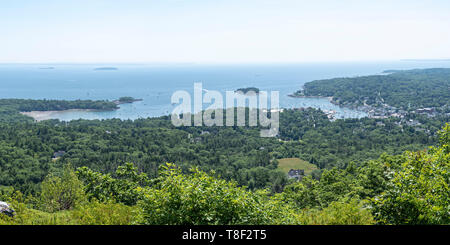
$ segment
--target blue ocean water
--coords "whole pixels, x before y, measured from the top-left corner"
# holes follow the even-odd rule
[[[176,105],[172,105],[170,100],[173,93],[178,90],[185,90],[193,95],[193,87],[195,82],[203,82],[203,89],[220,91],[225,97],[225,91],[233,91],[239,88],[253,86],[265,91],[280,91],[280,108],[313,107],[325,110],[335,110],[337,118],[350,118],[367,116],[362,112],[341,108],[332,104],[326,98],[294,98],[287,96],[300,89],[304,83],[314,80],[338,77],[350,77],[377,74],[389,69],[410,69],[421,68],[450,67],[450,61],[397,61],[393,62],[323,63],[232,65],[170,64],[164,65],[146,64],[0,64],[0,98],[57,99],[73,100],[80,99],[103,100],[113,100],[123,96],[131,96],[144,101],[120,105],[120,110],[103,112],[63,112],[57,113],[51,116],[61,120],[69,120],[81,118],[90,119],[106,119],[110,118],[131,119],[168,115]],[[119,70],[100,71],[94,69],[100,67],[115,67]],[[52,66],[54,69],[44,69]]]

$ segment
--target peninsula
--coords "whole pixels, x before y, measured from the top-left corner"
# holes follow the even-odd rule
[[[388,70],[383,72],[387,75],[377,75],[346,78],[337,78],[313,81],[306,83],[300,90],[289,96],[294,97],[324,97],[329,98],[331,103],[341,106],[367,112],[371,118],[404,117],[407,113],[424,114],[432,117],[441,114],[446,114],[450,113],[450,95],[449,91],[450,83],[450,69],[446,68],[434,68],[432,69],[396,70]]]
[[[117,100],[112,101],[104,100],[75,100],[71,101],[63,100],[50,100],[42,99],[44,100],[22,99],[0,99],[0,121],[18,121],[29,120],[32,118],[37,121],[51,119],[55,113],[78,111],[112,111],[120,108],[118,105],[126,103],[132,103],[136,101],[140,101],[143,99],[135,99],[131,97],[122,97]]]

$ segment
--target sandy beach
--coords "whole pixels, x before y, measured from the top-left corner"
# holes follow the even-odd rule
[[[55,115],[58,114],[76,112],[86,112],[95,111],[97,110],[87,109],[68,109],[70,110],[52,111],[37,111],[23,112],[19,112],[23,115],[25,115],[31,117],[37,121],[39,122],[40,121],[47,120],[55,118]]]

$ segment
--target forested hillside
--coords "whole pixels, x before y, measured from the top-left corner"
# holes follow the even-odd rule
[[[226,181],[192,167],[187,174],[173,164],[166,164],[160,167],[158,178],[149,178],[130,163],[118,167],[114,175],[98,173],[84,166],[76,171],[69,165],[65,165],[61,173],[48,175],[42,183],[40,193],[34,196],[25,196],[19,192],[3,191],[0,198],[11,203],[16,210],[16,217],[10,217],[0,214],[0,224],[143,224],[147,225],[160,224],[308,224],[356,224],[360,225],[379,224],[448,224],[450,220],[448,205],[450,198],[449,184],[450,152],[450,127],[448,124],[439,134],[439,147],[430,147],[427,151],[409,152],[396,156],[384,155],[376,160],[368,161],[359,167],[351,164],[344,169],[325,170],[319,181],[307,176],[303,181],[287,185],[283,192],[270,195],[267,191],[250,191],[238,185],[235,181]]]
[[[55,120],[44,121],[39,123],[28,122],[20,123],[0,123],[0,186],[12,186],[25,193],[34,193],[39,190],[38,185],[50,171],[59,171],[63,165],[69,163],[76,167],[86,166],[104,173],[112,173],[119,166],[126,162],[131,162],[152,178],[157,176],[158,167],[166,162],[175,163],[186,172],[193,165],[205,171],[215,170],[217,176],[227,180],[235,180],[240,185],[253,189],[270,188],[275,192],[280,191],[287,182],[286,175],[277,169],[277,159],[297,157],[316,165],[319,169],[344,168],[352,161],[358,164],[369,159],[376,159],[384,152],[391,154],[399,154],[405,150],[421,150],[436,143],[436,133],[449,118],[422,118],[422,126],[416,127],[400,124],[394,119],[353,119],[329,121],[323,112],[312,109],[305,110],[287,110],[281,114],[280,136],[276,138],[259,138],[259,129],[254,127],[185,127],[175,128],[168,117],[122,121],[117,119],[109,120],[80,120],[65,123]],[[313,174],[320,177],[321,169]]]
[[[334,102],[343,105],[388,108],[402,113],[391,116],[330,120],[323,111],[311,108],[286,109],[280,113],[280,128],[277,137],[261,138],[259,127],[174,127],[169,116],[132,120],[78,120],[67,122],[52,120],[38,122],[18,112],[36,110],[91,109],[106,110],[116,108],[116,103],[107,101],[0,100],[0,200],[9,202],[17,213],[14,218],[0,213],[0,224],[449,224],[449,139],[450,134],[448,104],[450,94],[448,88],[449,69],[431,69],[429,70],[395,71],[388,75],[316,81],[306,84],[299,96],[333,96]],[[298,164],[308,167],[309,171],[299,179],[288,177],[287,170],[279,166],[279,159],[281,163]],[[430,110],[416,110],[429,106]]]

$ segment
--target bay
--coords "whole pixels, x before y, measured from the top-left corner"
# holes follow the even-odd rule
[[[380,74],[385,70],[446,67],[450,67],[450,61],[417,61],[350,62],[328,63],[268,64],[218,64],[214,65],[196,64],[0,64],[0,98],[52,99],[74,100],[79,99],[102,100],[114,100],[124,96],[130,96],[144,100],[129,104],[122,104],[118,110],[101,112],[76,110],[51,113],[51,118],[67,121],[81,118],[88,119],[108,119],[112,118],[133,119],[162,116],[170,114],[175,105],[171,105],[171,96],[175,91],[184,90],[193,95],[193,87],[195,82],[201,82],[204,89],[220,91],[225,98],[225,91],[233,91],[239,88],[250,87],[256,87],[263,91],[280,91],[280,108],[314,107],[324,110],[335,110],[337,118],[358,118],[366,116],[366,113],[345,108],[341,108],[331,103],[325,98],[293,98],[288,96],[301,88],[304,83],[315,80],[339,77],[350,77],[367,75]],[[116,68],[118,69],[96,69],[101,67]]]

